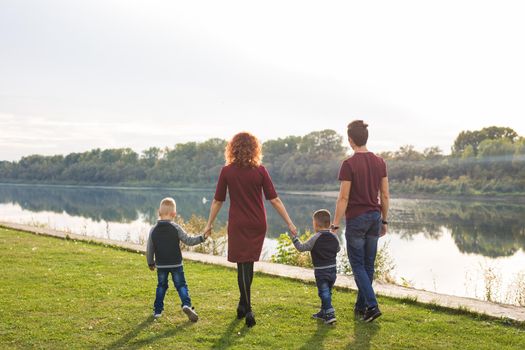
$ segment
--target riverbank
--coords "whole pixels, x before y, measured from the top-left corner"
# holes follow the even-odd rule
[[[496,202],[482,201],[417,200],[393,198],[391,202],[390,234],[380,241],[381,246],[386,244],[394,265],[393,278],[398,284],[441,293],[511,304],[525,305],[525,301],[522,297],[524,288],[515,288],[524,284],[525,248],[523,216],[525,205],[513,202],[500,201]],[[208,217],[212,191],[140,190],[124,190],[104,188],[52,187],[23,185],[0,186],[0,221],[13,222],[77,233],[86,236],[107,238],[115,241],[144,242],[151,227],[157,218],[156,209],[161,198],[171,196],[176,199],[181,222],[191,220],[200,223]],[[335,198],[319,194],[311,195],[307,193],[300,195],[280,193],[290,215],[301,233],[311,229],[311,213],[320,208],[333,209]],[[267,207],[268,231],[262,258],[268,261],[277,251],[277,237],[287,230],[281,218],[271,207]],[[216,230],[225,226],[228,215],[227,204],[218,216]],[[493,282],[486,279],[488,270],[499,277]],[[191,225],[186,229],[196,233],[204,227]],[[344,242],[344,227],[339,237]],[[209,248],[202,252],[210,253]]]
[[[464,311],[525,323],[525,308],[518,306],[488,302],[470,298],[447,295],[438,293],[408,288],[394,284],[375,282],[375,289],[377,294],[402,299],[406,299],[445,308]],[[91,242],[119,248],[134,252],[145,253],[145,245],[126,242],[119,242],[103,238],[89,237],[68,232],[64,232],[42,227],[36,227],[20,224],[0,222],[1,227],[65,239]],[[314,282],[312,270],[303,268],[261,261],[255,265],[256,271],[275,276],[300,280],[304,282]],[[228,267],[235,267],[224,257],[185,251],[185,259]],[[339,275],[336,285],[341,288],[352,290],[356,290],[355,282],[350,276]]]
[[[190,324],[178,308],[178,302],[172,288],[168,291],[165,314],[157,322],[151,319],[151,305],[156,281],[155,274],[147,270],[143,256],[99,244],[95,245],[70,239],[60,240],[8,229],[0,229],[1,264],[7,267],[1,277],[2,296],[0,303],[2,318],[0,333],[0,348],[103,348],[108,349],[125,348],[170,347],[198,349],[265,349],[376,348],[380,349],[409,348],[515,349],[525,347],[525,328],[521,325],[430,305],[423,305],[412,301],[379,297],[385,315],[372,324],[353,321],[352,304],[356,293],[343,288],[337,288],[334,293],[334,304],[337,309],[338,324],[330,328],[311,319],[309,315],[317,310],[318,300],[315,284],[258,273],[254,281],[253,299],[258,323],[252,330],[234,318],[237,291],[235,287],[236,275],[233,269],[186,260],[185,271],[193,301],[201,318],[197,324]]]

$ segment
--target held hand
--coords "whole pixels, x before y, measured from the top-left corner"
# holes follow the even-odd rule
[[[288,226],[288,228],[290,232],[293,236],[297,236],[297,230],[296,226],[292,223],[291,222]]]
[[[207,238],[211,236],[212,231],[212,227],[208,227],[208,225],[205,229],[204,234],[205,238]]]
[[[339,226],[338,226],[334,224],[333,223],[330,227],[330,232],[334,234],[337,234],[338,229],[339,231]]]
[[[149,265],[149,269],[152,271],[156,270],[155,269],[155,265],[151,265],[150,267]]]
[[[387,234],[388,226],[387,224],[382,224],[380,232],[379,237],[382,237],[386,235]]]

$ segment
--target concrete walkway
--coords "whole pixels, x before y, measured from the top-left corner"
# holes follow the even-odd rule
[[[447,295],[404,287],[392,284],[374,282],[374,287],[377,294],[397,298],[409,298],[421,303],[429,303],[455,309],[464,309],[499,318],[506,318],[525,323],[525,307],[494,303],[468,298]],[[49,229],[20,224],[0,222],[0,227],[9,228],[32,233],[61,238],[68,238],[81,241],[90,241],[113,246],[135,252],[145,253],[145,246],[126,242],[121,242],[100,238],[91,237]],[[290,278],[305,281],[314,281],[313,270],[304,268],[260,261],[255,264],[255,271],[271,275]],[[235,264],[228,262],[225,257],[185,251],[183,254],[185,259],[234,268]],[[354,279],[345,275],[338,275],[336,286],[356,290]]]

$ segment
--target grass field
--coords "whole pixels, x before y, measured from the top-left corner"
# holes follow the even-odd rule
[[[153,322],[151,315],[157,274],[149,271],[142,255],[109,247],[46,237],[0,228],[0,263],[2,267],[0,278],[0,348],[12,349],[25,348],[71,349],[80,348],[127,349],[146,348],[199,349],[387,349],[525,349],[525,327],[483,317],[421,305],[413,302],[379,297],[384,315],[374,323],[370,324],[354,321],[352,308],[356,293],[343,290],[334,291],[334,303],[338,319],[337,326],[327,326],[309,318],[318,308],[319,302],[314,284],[257,274],[254,279],[253,292],[253,304],[258,324],[251,330],[235,319],[235,309],[238,296],[235,271],[226,268],[185,261],[185,272],[193,302],[201,318],[198,323],[190,324],[180,310],[177,294],[171,284],[167,295],[164,316]]]

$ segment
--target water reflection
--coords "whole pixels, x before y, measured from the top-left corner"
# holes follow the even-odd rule
[[[202,199],[206,192],[174,192],[170,190],[156,189],[127,189],[105,188],[73,187],[0,185],[0,203],[9,203],[18,204],[24,209],[36,212],[49,211],[87,218],[97,221],[102,221],[128,223],[136,220],[140,217],[144,217],[148,223],[155,223],[157,216],[157,210],[160,200],[167,196],[174,196],[177,200],[178,212],[183,213],[195,213],[202,216],[207,210],[207,206],[202,203]]]
[[[519,250],[525,250],[525,205],[505,202],[475,201],[394,199],[392,204],[391,225],[391,232],[406,240],[411,240],[414,236],[422,234],[428,239],[440,240],[444,226],[450,232],[459,250],[463,253],[471,253],[491,257],[511,256]],[[132,189],[14,185],[0,185],[0,204],[12,203],[17,204],[23,209],[35,212],[47,211],[88,218],[94,221],[129,223],[140,219],[151,225],[156,219],[156,209],[161,198],[172,195],[177,201],[178,211],[182,216],[188,217],[192,214],[207,216],[210,204],[202,199],[212,199],[213,191],[206,190]],[[285,195],[282,198],[297,226],[303,230],[311,226],[311,213],[318,208],[329,208],[332,212],[336,198],[308,195]],[[276,237],[287,229],[272,208],[268,208],[269,237]],[[227,218],[227,208],[223,208],[217,221],[225,223]]]
[[[484,201],[420,200],[399,200],[393,205],[392,214],[392,230],[409,240],[412,236],[423,233],[428,239],[439,239],[443,231],[443,227],[448,229],[458,248],[463,253],[472,253],[494,258],[512,255],[521,249],[525,250],[525,205],[504,202]]]

